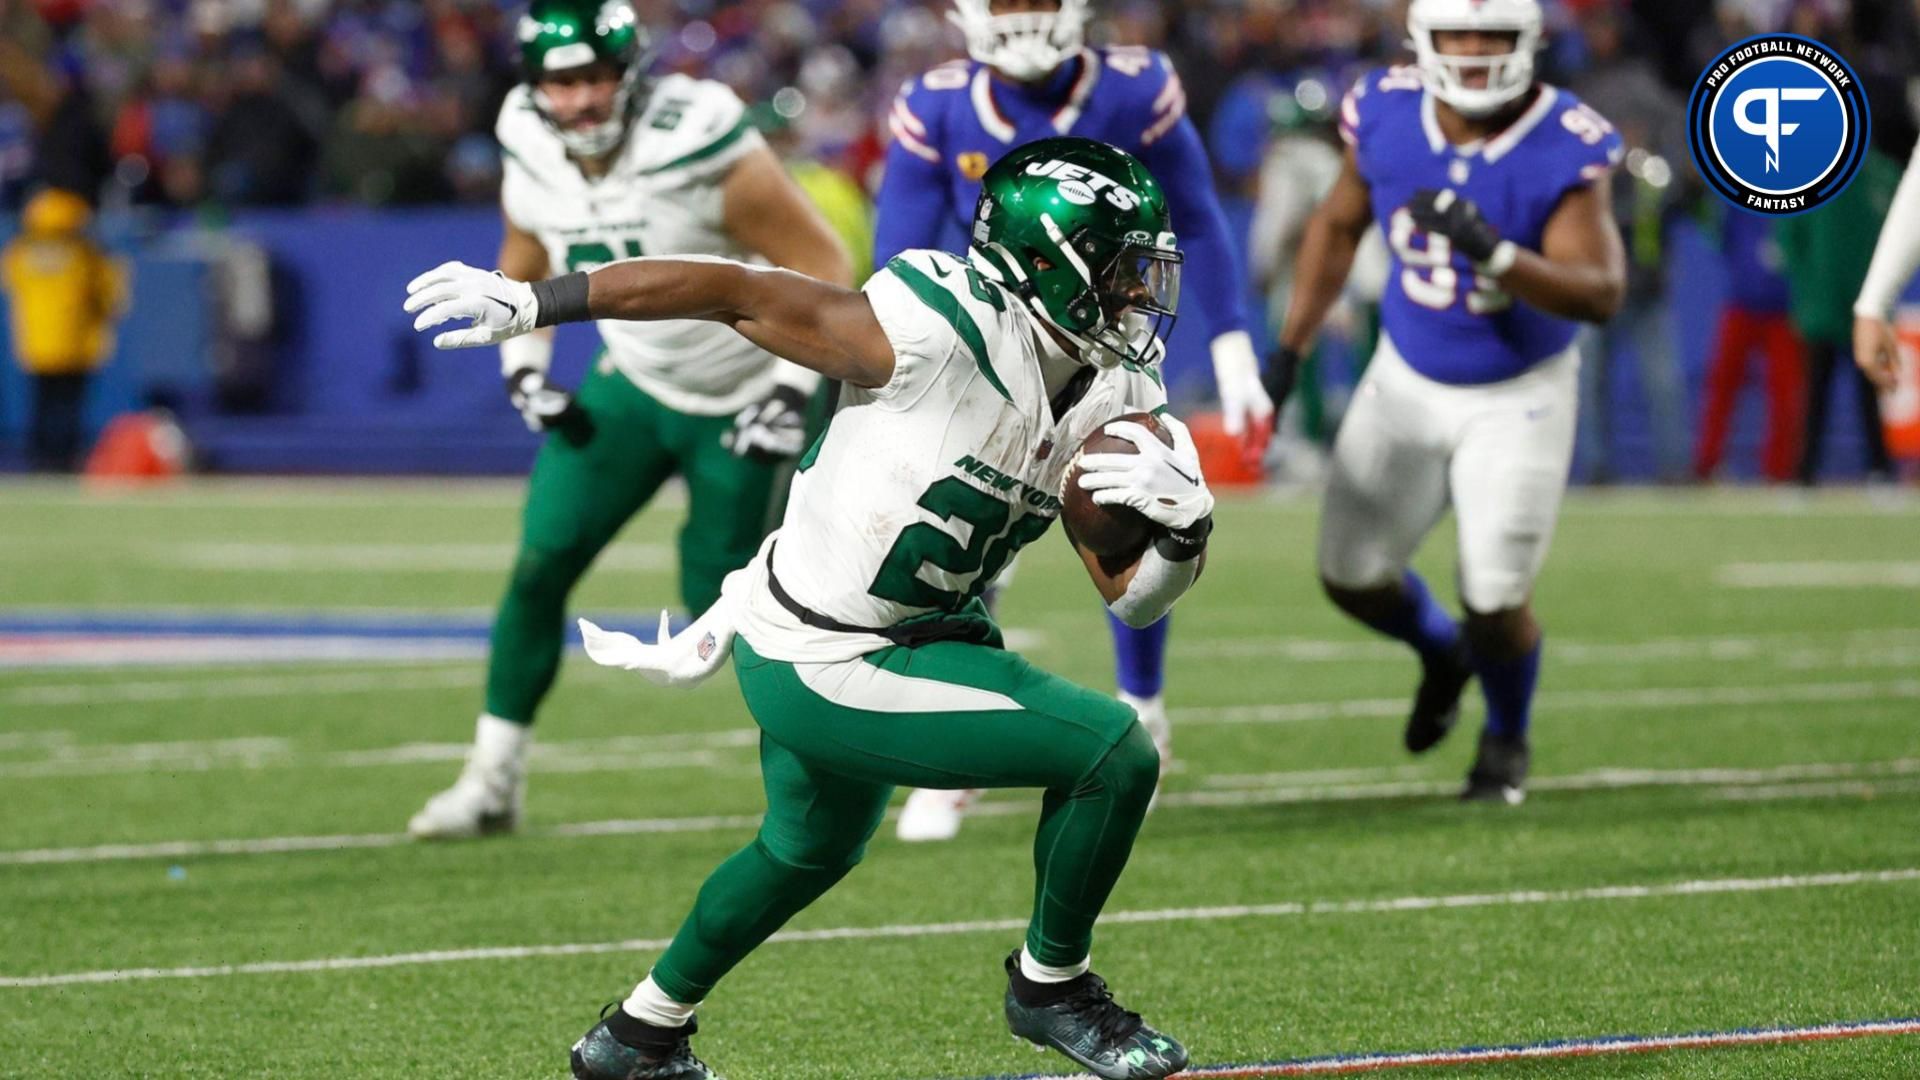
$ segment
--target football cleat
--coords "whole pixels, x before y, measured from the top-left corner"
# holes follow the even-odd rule
[[[519,769],[499,764],[484,764],[470,757],[454,785],[432,797],[408,822],[408,833],[416,839],[464,839],[512,831],[518,826],[524,801],[524,777]]]
[[[945,790],[935,789],[915,789],[909,796],[901,811],[896,827],[896,837],[905,842],[922,842],[951,840],[957,835],[964,815],[983,793],[980,789]]]
[[[1430,658],[1422,656],[1422,676],[1404,732],[1404,743],[1408,751],[1418,755],[1431,749],[1448,735],[1459,719],[1461,694],[1474,673],[1463,643],[1453,651]]]
[[[688,1041],[698,1028],[696,1019],[678,1028],[661,1028],[628,1016],[615,1001],[603,1010],[602,1019],[575,1043],[570,1052],[571,1075],[578,1080],[723,1080],[693,1054]]]
[[[1103,1080],[1151,1080],[1176,1074],[1189,1063],[1186,1049],[1176,1040],[1145,1025],[1140,1016],[1118,1005],[1100,977],[1090,971],[1065,982],[1055,984],[1031,982],[1020,971],[1018,949],[1005,962],[1010,982],[1005,1001],[1005,1015],[1012,1034],[1039,1047],[1054,1049]]]
[[[1525,800],[1524,786],[1530,762],[1530,748],[1526,735],[1500,736],[1483,731],[1479,744],[1478,753],[1460,797],[1466,801],[1502,802],[1508,805],[1517,805]]]

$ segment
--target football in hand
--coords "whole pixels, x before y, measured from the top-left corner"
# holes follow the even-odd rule
[[[1105,560],[1128,562],[1142,552],[1153,535],[1153,523],[1138,511],[1122,506],[1103,506],[1093,500],[1093,493],[1083,490],[1078,484],[1080,456],[1091,454],[1137,454],[1139,448],[1126,439],[1106,433],[1104,423],[1084,440],[1066,474],[1061,515],[1065,526],[1079,545]],[[1172,433],[1151,413],[1135,412],[1112,418],[1107,423],[1123,420],[1137,423],[1146,428],[1170,448],[1174,445]]]

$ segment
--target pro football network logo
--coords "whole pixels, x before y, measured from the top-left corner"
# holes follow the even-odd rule
[[[1768,34],[1749,38],[1730,47],[1705,68],[1690,97],[1688,119],[1692,153],[1701,176],[1727,201],[1748,211],[1789,216],[1811,210],[1844,190],[1860,166],[1868,146],[1870,119],[1864,91],[1853,71],[1839,55],[1819,41],[1790,34]]]

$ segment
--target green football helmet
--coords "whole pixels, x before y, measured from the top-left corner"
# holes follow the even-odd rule
[[[1182,256],[1176,247],[1164,190],[1136,158],[1115,147],[1086,138],[1054,137],[1023,145],[1006,154],[985,173],[974,216],[970,260],[981,273],[1005,285],[1078,348],[1081,360],[1103,367],[1157,361],[1176,316]]]
[[[517,34],[522,64],[522,78],[530,87],[535,108],[568,150],[583,157],[598,157],[620,145],[644,101],[644,73],[654,55],[651,35],[639,20],[629,0],[534,0],[519,21]],[[582,129],[568,129],[555,122],[538,84],[547,75],[604,63],[622,72],[612,116],[605,122]]]

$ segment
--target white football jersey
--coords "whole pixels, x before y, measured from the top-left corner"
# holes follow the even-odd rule
[[[828,429],[800,461],[782,527],[770,538],[772,573],[791,599],[811,611],[850,627],[885,628],[928,613],[954,610],[981,593],[1020,548],[1040,535],[1059,514],[1063,479],[1083,439],[1124,412],[1159,410],[1167,401],[1155,369],[1130,365],[1109,370],[1083,369],[1084,392],[1055,417],[1039,368],[1043,333],[1037,319],[1018,299],[951,254],[913,250],[896,257],[863,288],[895,352],[895,369],[887,385],[871,390],[846,385]],[[771,659],[826,662],[850,659],[890,644],[878,634],[824,630],[806,625],[773,595],[766,548],[746,571],[738,629],[758,653]]]
[[[658,79],[610,171],[596,181],[586,179],[536,110],[524,83],[508,94],[495,129],[504,154],[502,201],[506,218],[544,243],[553,274],[584,270],[640,255],[709,255],[765,265],[763,259],[742,249],[724,229],[721,182],[738,159],[766,143],[747,120],[741,100],[723,84],[674,74]],[[606,320],[597,324],[611,363],[638,386],[672,409],[701,416],[733,413],[768,394],[776,359],[721,324],[696,320],[632,322]]]

